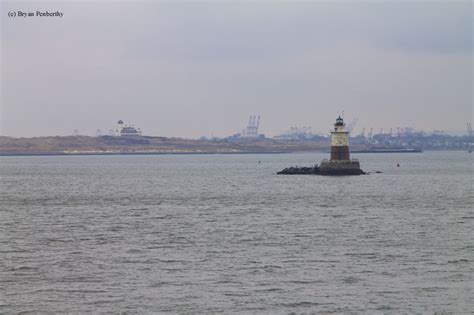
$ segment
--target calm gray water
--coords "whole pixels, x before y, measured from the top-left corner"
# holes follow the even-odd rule
[[[0,313],[36,312],[227,313],[421,313],[447,312],[466,313],[474,311],[474,269],[473,156],[465,152],[427,152],[419,154],[360,154],[361,165],[365,171],[380,170],[384,173],[356,177],[276,176],[274,172],[291,165],[313,165],[328,154],[248,155],[103,156],[49,157],[0,157]]]

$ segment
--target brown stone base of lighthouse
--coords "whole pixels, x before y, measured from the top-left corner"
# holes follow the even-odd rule
[[[360,163],[356,160],[323,160],[320,165],[319,170],[319,175],[358,175],[365,174],[360,168]]]
[[[331,146],[331,155],[330,160],[348,160],[350,159],[349,150],[349,146]]]

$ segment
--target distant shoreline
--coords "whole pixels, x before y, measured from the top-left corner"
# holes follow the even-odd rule
[[[296,150],[294,151],[266,151],[244,152],[102,152],[104,153],[96,152],[87,153],[89,152],[68,153],[64,152],[53,152],[49,153],[45,152],[32,153],[24,152],[23,153],[17,152],[0,152],[0,157],[10,157],[33,156],[107,156],[130,155],[247,155],[254,154],[258,155],[279,154],[291,154],[314,153],[328,153],[327,150],[310,150],[304,151]],[[412,151],[414,150],[400,151],[391,150],[383,151],[370,151],[366,150],[364,151],[355,151],[350,154],[365,154],[369,153],[380,154],[412,153],[437,152],[452,152],[465,151],[463,150],[420,150]]]
[[[315,152],[329,153],[330,144],[327,138],[304,140],[263,139],[223,139],[203,140],[157,137],[116,137],[108,136],[96,137],[80,136],[58,137],[18,138],[4,137],[0,136],[0,156],[48,156],[127,155],[165,155],[214,154],[273,154]],[[447,151],[464,150],[460,143],[460,148],[426,148],[421,145],[409,147],[402,145],[388,145],[380,144],[376,145],[353,143],[351,147],[352,154],[381,153],[418,153],[422,150]]]
[[[102,152],[104,153],[97,152],[89,153],[85,152],[75,153],[55,152],[49,153],[4,153],[0,152],[0,156],[58,156],[101,156],[124,155],[216,155],[221,154],[225,155],[254,154],[281,154],[294,153],[292,152],[279,151],[267,152],[264,151],[260,152]],[[317,152],[316,150],[311,152]]]

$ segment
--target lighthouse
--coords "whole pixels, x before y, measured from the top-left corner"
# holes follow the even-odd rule
[[[293,167],[287,168],[277,173],[278,174],[291,175],[301,175],[305,174],[312,175],[357,175],[366,174],[360,167],[359,160],[350,158],[349,139],[349,131],[346,130],[343,119],[339,116],[336,120],[333,131],[331,129],[331,148],[330,159],[326,159],[322,160],[319,166],[315,165],[312,167]]]
[[[334,129],[331,133],[331,153],[330,160],[333,161],[350,160],[349,145],[349,133],[350,132],[346,131],[345,124],[342,118],[340,116],[336,119],[336,123],[334,125]]]
[[[339,116],[334,124],[334,128],[331,132],[331,152],[329,160],[324,160],[320,163],[319,170],[319,174],[324,175],[360,175],[365,173],[360,168],[360,164],[358,160],[350,158],[349,139],[349,131],[346,130],[344,120]]]

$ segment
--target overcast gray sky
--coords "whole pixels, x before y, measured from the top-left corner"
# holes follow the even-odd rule
[[[261,114],[261,132],[271,136],[281,133],[291,126],[312,126],[314,131],[327,132],[337,115],[344,110],[346,119],[360,118],[356,130],[405,127],[428,130],[465,131],[467,122],[473,118],[472,97],[472,22],[473,10],[471,1],[303,1],[155,1],[96,1],[50,2],[2,1],[1,14],[2,81],[1,134],[11,136],[69,135],[76,128],[83,134],[94,135],[96,129],[109,130],[119,118],[142,128],[146,135],[191,137],[232,135],[243,130],[250,114]],[[62,18],[48,17],[8,18],[8,11],[44,11],[65,13]]]

